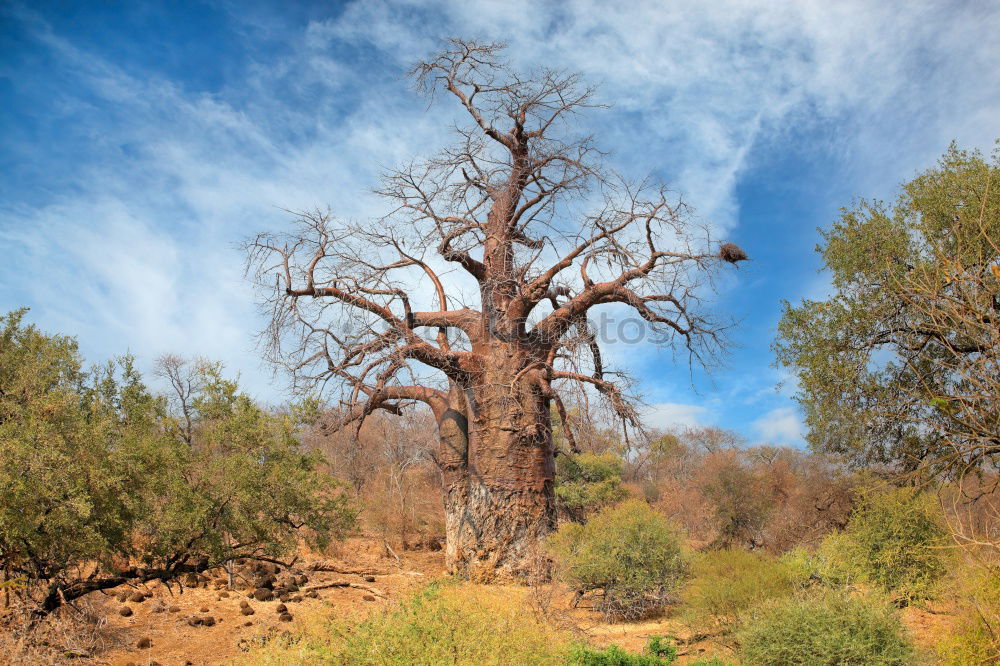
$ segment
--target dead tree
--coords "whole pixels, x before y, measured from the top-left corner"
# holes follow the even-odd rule
[[[502,45],[453,40],[447,50],[412,70],[419,88],[431,95],[442,91],[454,98],[467,122],[456,126],[457,143],[434,157],[388,173],[379,192],[394,205],[386,218],[366,223],[344,223],[321,211],[300,214],[293,232],[260,235],[248,242],[248,273],[255,275],[270,325],[264,336],[270,359],[288,368],[299,384],[339,389],[344,422],[357,422],[378,409],[396,412],[411,403],[425,403],[436,417],[440,447],[436,457],[443,472],[449,569],[484,581],[528,574],[539,541],[555,527],[551,412],[567,420],[560,395],[576,384],[604,397],[629,428],[640,425],[620,373],[602,367],[599,333],[588,322],[588,314],[603,305],[631,312],[661,344],[686,351],[693,362],[707,363],[724,347],[723,326],[703,310],[702,298],[711,291],[712,269],[729,259],[692,220],[686,205],[662,186],[628,183],[603,167],[590,137],[573,136],[571,121],[580,110],[596,106],[576,75],[547,70],[521,75],[502,59]]]

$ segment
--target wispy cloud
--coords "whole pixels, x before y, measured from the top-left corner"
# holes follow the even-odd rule
[[[705,407],[699,405],[676,403],[656,403],[649,406],[642,411],[642,418],[647,427],[662,429],[669,429],[677,427],[694,427],[700,425],[704,425],[709,414],[709,410]]]
[[[80,335],[86,353],[100,357],[130,349],[147,360],[171,350],[220,358],[243,375],[261,396],[277,397],[253,353],[251,334],[260,327],[235,244],[255,231],[281,226],[289,216],[279,209],[330,205],[344,217],[363,218],[384,213],[384,204],[369,193],[382,169],[431,152],[446,142],[453,110],[415,97],[401,74],[448,35],[504,39],[516,64],[579,70],[613,108],[581,118],[627,175],[640,177],[650,172],[669,180],[721,231],[736,229],[740,213],[737,184],[762,151],[793,150],[852,165],[843,175],[850,188],[878,194],[938,153],[952,137],[967,145],[989,146],[1000,107],[992,44],[1000,21],[1000,6],[923,2],[910,3],[636,2],[354,2],[333,18],[297,25],[267,18],[282,9],[259,5],[250,13],[233,6],[232,21],[251,20],[244,34],[247,56],[220,52],[219,57],[246,57],[241,76],[210,92],[192,92],[185,81],[124,67],[110,52],[83,48],[72,34],[52,31],[44,14],[22,8],[7,15],[49,64],[4,65],[2,73],[26,99],[41,100],[36,113],[48,113],[81,152],[40,166],[23,157],[33,195],[0,203],[0,238],[9,261],[0,271],[2,307],[30,304],[42,325]],[[651,418],[691,424],[708,416],[704,406],[661,402]],[[772,411],[775,437],[800,438],[788,407]],[[31,156],[37,146],[13,135],[1,141],[7,154]],[[254,36],[267,30],[267,43],[287,45],[279,50],[254,51]],[[631,349],[608,352],[624,364],[650,351]],[[664,377],[645,376],[646,388],[655,388]]]

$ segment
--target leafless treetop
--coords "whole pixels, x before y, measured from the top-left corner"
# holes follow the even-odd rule
[[[350,224],[319,210],[299,214],[292,232],[262,234],[248,242],[249,270],[257,277],[271,324],[265,339],[271,359],[287,367],[304,386],[334,380],[347,390],[342,401],[354,417],[416,399],[442,410],[449,381],[464,386],[481,372],[486,358],[499,345],[524,350],[524,359],[511,381],[530,375],[549,392],[553,381],[589,384],[609,399],[623,418],[635,421],[618,375],[603,367],[598,340],[586,316],[596,306],[611,305],[637,313],[663,344],[686,350],[695,362],[709,363],[723,344],[723,326],[704,313],[700,297],[710,285],[710,269],[724,259],[704,229],[693,223],[687,205],[665,187],[651,182],[630,183],[607,168],[591,137],[574,135],[572,116],[594,105],[592,91],[575,75],[546,68],[522,76],[502,58],[503,45],[454,40],[440,55],[416,66],[411,73],[420,89],[431,95],[443,91],[460,104],[468,120],[455,128],[457,142],[430,159],[414,162],[387,173],[378,192],[393,205],[384,219]]]

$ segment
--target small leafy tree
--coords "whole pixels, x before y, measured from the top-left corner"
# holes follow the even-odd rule
[[[834,295],[824,300],[806,300],[796,306],[786,304],[775,345],[778,361],[796,374],[809,431],[807,437],[813,449],[843,455],[857,465],[881,464],[907,474],[954,476],[973,470],[997,470],[1000,463],[1000,275],[1000,161],[951,147],[936,166],[904,185],[895,206],[864,200],[845,210],[817,247],[832,278]]]
[[[713,545],[721,547],[743,546],[755,549],[763,545],[762,533],[775,504],[775,498],[766,490],[760,470],[756,469],[734,448],[710,454],[706,459],[704,483],[701,488],[702,493],[712,506],[718,534]]]
[[[188,409],[172,410],[167,400],[148,391],[129,356],[85,373],[75,342],[69,337],[46,335],[24,322],[24,309],[3,316],[0,338],[0,563],[7,574],[24,583],[17,589],[37,613],[46,613],[81,596],[133,580],[168,579],[182,572],[203,570],[240,557],[278,557],[293,546],[302,529],[318,546],[342,532],[354,519],[330,476],[319,472],[319,458],[300,453],[291,417],[270,415],[237,390],[236,383],[223,378],[220,366],[202,365],[184,398]]]
[[[748,614],[767,602],[790,596],[805,585],[806,577],[792,565],[765,555],[740,549],[701,552],[692,562],[692,579],[684,588],[685,616],[686,621],[700,631],[715,630],[728,633],[738,627]]]
[[[174,550],[191,538],[193,528],[198,532],[197,548],[215,564],[241,556],[277,557],[293,548],[297,539],[305,533],[320,548],[352,522],[353,516],[329,475],[318,473],[324,462],[318,453],[307,454],[300,451],[295,411],[280,416],[267,412],[239,390],[238,383],[224,377],[221,365],[201,362],[192,371],[192,383],[196,388],[191,400],[194,422],[189,441],[183,438],[182,468],[171,486],[163,488],[165,502],[160,503],[153,529],[161,545]],[[167,416],[168,432],[178,435],[177,420]]]
[[[827,576],[850,579],[873,584],[884,590],[894,592],[907,601],[925,599],[933,595],[935,585],[947,570],[948,531],[944,525],[940,509],[933,497],[910,488],[900,488],[888,492],[873,490],[863,492],[845,530],[828,537],[821,549],[827,560]]]
[[[599,590],[602,595],[597,607],[608,619],[634,619],[660,610],[670,599],[682,580],[686,570],[686,558],[682,551],[680,534],[666,519],[641,501],[629,501],[596,513],[586,524],[566,523],[549,539],[550,548],[559,565],[560,577],[581,594]]]
[[[557,461],[556,482],[555,493],[560,506],[572,520],[582,521],[589,513],[624,499],[627,493],[622,486],[623,465],[621,459],[611,453],[600,455],[585,453],[560,456]]]

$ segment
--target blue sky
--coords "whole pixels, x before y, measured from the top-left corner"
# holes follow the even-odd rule
[[[236,244],[254,231],[282,228],[289,217],[280,210],[328,205],[347,219],[380,215],[386,204],[370,194],[382,169],[445,146],[455,109],[417,97],[402,74],[449,36],[506,40],[512,61],[526,68],[546,64],[579,71],[599,87],[599,100],[612,105],[580,121],[611,154],[608,162],[633,178],[652,173],[682,192],[719,236],[742,244],[754,259],[722,282],[717,307],[741,319],[727,366],[691,383],[686,366],[648,345],[612,349],[611,358],[638,377],[653,425],[713,423],[740,430],[753,441],[799,444],[802,434],[789,383],[771,364],[770,344],[782,301],[824,295],[827,284],[813,251],[821,227],[856,196],[891,199],[899,182],[930,166],[952,140],[989,151],[1000,132],[999,4],[991,2],[531,2],[208,3],[190,2],[6,2],[0,10],[0,311],[30,305],[31,319],[47,330],[76,334],[88,359],[100,361],[130,349],[147,367],[157,355],[172,352],[222,359],[262,401],[277,402],[282,392],[254,348],[254,333],[261,328]]]

